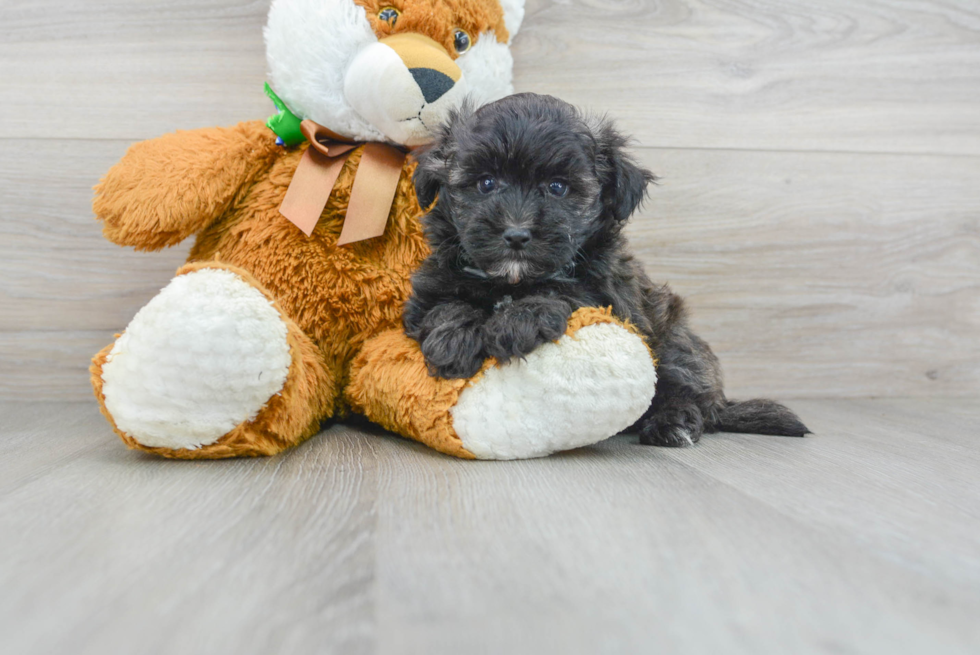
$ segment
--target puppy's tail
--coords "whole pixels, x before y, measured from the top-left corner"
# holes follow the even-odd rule
[[[755,399],[741,402],[728,401],[718,414],[712,427],[717,431],[782,436],[802,437],[811,432],[792,411],[777,402],[765,399]]]

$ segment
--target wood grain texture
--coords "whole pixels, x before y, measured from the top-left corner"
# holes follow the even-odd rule
[[[191,242],[156,253],[142,253],[107,242],[91,211],[92,187],[126,151],[127,142],[90,140],[43,141],[7,140],[0,165],[0,330],[14,331],[91,330],[121,330],[138,310],[161,289],[185,260]]]
[[[688,299],[696,327],[721,356],[733,396],[776,394],[785,397],[877,395],[969,395],[980,391],[980,187],[980,158],[956,157],[640,149],[641,161],[663,178],[628,231],[652,278],[668,283]],[[90,182],[123,153],[124,143],[97,141],[8,142],[13,159],[0,163],[0,194],[9,210],[0,219],[0,380],[6,397],[88,399],[87,362],[169,279],[185,257],[188,244],[161,253],[136,253],[105,241],[89,210]]]
[[[980,390],[980,180],[980,158],[728,151],[643,150],[642,161],[664,177],[629,228],[630,238],[652,279],[667,282],[689,302],[693,325],[720,355],[733,396],[773,395],[796,396],[976,395]]]
[[[639,446],[631,435],[537,461],[467,463],[372,429],[331,428],[293,451],[272,459],[188,463],[155,459],[123,448],[91,404],[0,404],[0,651],[22,653],[398,653],[646,653],[661,652],[790,653],[972,653],[980,647],[980,487],[980,458],[975,449],[980,405],[959,399],[795,401],[795,407],[817,434],[803,439],[714,434],[693,448],[673,450]]]
[[[622,115],[626,128],[646,146],[866,152],[980,154],[980,5],[969,0],[824,0],[815,3],[804,0],[592,0],[586,1],[530,0],[525,28],[514,50],[520,88],[559,95],[571,102]]]
[[[574,102],[622,114],[628,128],[647,146],[980,154],[980,7],[968,0],[877,0],[855,3],[848,0],[762,2],[758,0],[604,0],[582,1],[530,0],[524,29],[515,45],[517,88],[557,94]],[[0,7],[0,68],[8,100],[0,108],[0,137],[145,139],[176,128],[227,124],[268,114],[270,109],[260,90],[265,71],[261,34],[267,2],[240,0],[174,3],[157,0],[85,2],[9,0]]]
[[[95,401],[89,379],[88,368],[93,355],[112,342],[114,336],[121,330],[84,331],[32,330],[28,331],[0,331],[0,399],[8,400],[66,399]]]
[[[88,405],[4,407],[0,499],[0,548],[6,561],[0,568],[1,651],[13,653],[148,653],[313,652],[319,644],[330,644],[333,653],[370,653],[374,632],[373,605],[375,488],[372,456],[362,441],[320,435],[317,448],[298,451],[296,457],[168,466],[168,462],[126,450],[105,428],[103,419]]]
[[[218,0],[169,2],[164,0],[102,0],[80,3],[63,0],[6,0],[0,7],[0,74],[7,97],[18,99],[0,111],[0,137],[109,139],[140,140],[178,129],[231,124],[270,115],[272,107],[262,92],[265,70],[262,30],[269,0]]]
[[[612,115],[639,140],[641,160],[665,178],[630,229],[635,246],[651,273],[690,299],[695,325],[721,355],[732,394],[785,396],[974,395],[980,392],[980,211],[980,10],[974,3],[932,0],[850,2],[637,0],[529,1],[525,27],[514,45],[517,89],[554,93]],[[231,123],[268,114],[271,106],[261,93],[264,67],[261,33],[267,1],[209,0],[205,2],[10,0],[0,5],[0,82],[7,93],[0,109],[0,399],[88,399],[87,359],[169,280],[190,244],[160,253],[136,254],[105,242],[90,214],[91,187],[134,139],[150,138],[172,129]]]
[[[123,449],[89,397],[87,362],[170,278],[188,246],[151,254],[127,252],[103,240],[90,212],[91,187],[132,141],[177,130],[267,116],[261,31],[268,0],[90,0],[4,0],[0,13],[0,400],[0,432],[0,653],[553,653],[974,653],[980,650],[980,458],[976,450],[980,411],[980,6],[966,0],[779,0],[529,0],[526,24],[514,47],[517,88],[554,94],[615,116],[640,142],[639,158],[664,178],[629,232],[650,273],[689,298],[695,325],[721,355],[733,396],[921,396],[888,400],[792,401],[816,436],[801,440],[718,434],[687,450],[650,449],[628,436],[540,461],[459,462],[372,428],[335,427],[275,459],[193,463],[158,460]],[[27,403],[42,398],[84,402]]]

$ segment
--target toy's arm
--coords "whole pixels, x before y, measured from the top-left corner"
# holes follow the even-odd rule
[[[565,334],[555,343],[547,343],[517,362],[502,366],[492,359],[485,361],[478,373],[469,379],[449,379],[431,376],[419,345],[400,330],[392,330],[369,339],[352,364],[346,396],[353,410],[388,429],[422,442],[445,453],[465,458],[504,459],[535,457],[595,443],[627,428],[647,411],[656,387],[655,361],[639,333],[631,326],[615,319],[609,309],[585,308],[577,310],[568,321]]]
[[[112,167],[97,187],[93,208],[97,218],[104,223],[103,231],[106,238],[118,244],[132,246],[139,250],[155,250],[174,245],[204,228],[223,214],[235,202],[246,185],[272,164],[281,148],[275,144],[275,135],[259,121],[242,123],[230,128],[211,128],[178,132],[133,145],[121,161]]]

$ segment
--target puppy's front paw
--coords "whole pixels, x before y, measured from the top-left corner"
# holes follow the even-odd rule
[[[473,377],[480,369],[484,359],[480,327],[487,316],[484,312],[463,302],[448,302],[434,306],[418,320],[408,321],[406,325],[406,334],[418,342],[431,376],[448,379]]]
[[[640,444],[670,447],[680,447],[691,446],[699,441],[704,431],[704,422],[702,413],[695,403],[679,403],[665,406],[643,418],[640,423],[639,430]]]
[[[543,297],[528,297],[506,305],[499,308],[483,327],[483,341],[487,354],[503,362],[526,356],[541,344],[558,340],[566,331],[568,318],[571,314],[571,306],[563,300]]]
[[[430,375],[446,379],[469,378],[478,373],[483,364],[482,343],[477,330],[470,328],[462,328],[449,323],[435,328],[427,334],[421,344],[421,350],[425,359]]]

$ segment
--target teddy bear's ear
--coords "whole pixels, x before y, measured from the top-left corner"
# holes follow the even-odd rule
[[[638,166],[626,149],[629,140],[617,131],[609,118],[602,117],[589,121],[589,126],[596,144],[595,159],[595,168],[602,187],[601,194],[605,214],[620,222],[627,220],[643,201],[646,195],[648,185],[658,179],[650,171]]]
[[[525,12],[525,0],[499,0],[504,13],[504,20],[509,36],[511,42],[516,35],[522,24]]]
[[[418,163],[413,179],[416,193],[420,207],[427,211],[435,201],[442,187],[449,183],[449,169],[456,152],[458,131],[473,112],[471,103],[465,100],[460,107],[451,111],[446,123],[436,131],[435,138],[432,143],[414,151],[413,156]]]

